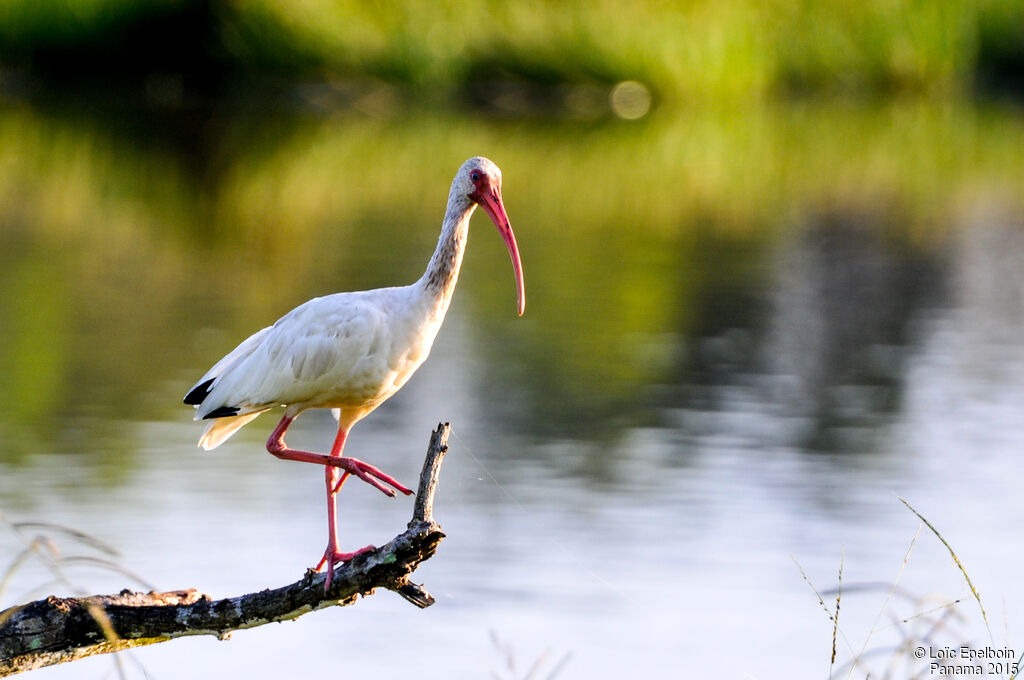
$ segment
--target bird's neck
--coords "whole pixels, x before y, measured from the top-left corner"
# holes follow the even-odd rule
[[[422,277],[418,283],[433,308],[443,316],[450,302],[457,280],[462,261],[468,234],[468,229],[470,218],[476,206],[468,197],[453,195],[449,197],[448,207],[437,246]]]

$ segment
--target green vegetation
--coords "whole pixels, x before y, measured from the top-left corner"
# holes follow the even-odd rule
[[[506,172],[505,196],[527,267],[529,332],[510,333],[511,277],[493,274],[506,257],[498,240],[477,233],[459,294],[484,352],[527,355],[535,410],[572,413],[557,424],[628,416],[641,388],[664,376],[689,340],[709,330],[695,327],[704,309],[753,276],[770,276],[773,251],[788,232],[827,213],[867,215],[910,248],[936,249],[980,207],[1019,211],[1024,189],[1024,123],[1014,105],[971,96],[980,87],[1003,88],[1019,71],[1024,3],[1001,0],[871,0],[867,2],[485,2],[459,8],[428,2],[141,0],[8,0],[0,5],[0,130],[0,289],[18,303],[0,310],[0,366],[11,379],[0,385],[1,434],[25,438],[5,455],[33,449],[32,437],[77,437],[98,407],[124,418],[161,417],[200,369],[237,339],[314,294],[414,280],[433,246],[450,172],[468,155],[491,155]],[[640,81],[654,94],[655,107],[638,122],[611,117],[608,92],[625,79]],[[524,367],[486,361],[500,385],[523,381]],[[136,385],[161,385],[127,404],[120,401]],[[49,428],[63,414],[83,426]],[[77,442],[60,442],[47,448],[74,450]]]
[[[505,197],[527,267],[528,316],[521,321],[511,315],[513,288],[501,243],[482,224],[474,231],[455,310],[472,317],[482,352],[528,357],[528,368],[488,360],[486,370],[509,370],[495,384],[516,383],[529,374],[534,408],[549,413],[569,412],[585,428],[584,414],[626,417],[640,389],[669,369],[677,341],[708,331],[695,326],[705,303],[753,276],[770,274],[774,249],[789,232],[827,212],[876,215],[888,239],[935,251],[981,207],[1019,211],[1024,189],[1024,123],[1010,110],[931,104],[914,99],[887,104],[778,105],[660,110],[641,122],[487,122],[476,116],[413,115],[385,120],[356,114],[321,120],[235,120],[204,150],[212,165],[197,173],[192,159],[158,138],[137,139],[76,113],[42,115],[26,106],[0,114],[0,233],[4,234],[0,287],[21,304],[4,307],[0,326],[7,380],[0,388],[6,425],[23,434],[63,413],[78,417],[104,410],[120,418],[170,416],[193,374],[237,339],[315,294],[413,281],[434,245],[450,174],[465,157],[483,150],[500,163],[506,175]],[[121,402],[138,385],[162,386],[129,403]]]
[[[646,83],[663,103],[713,98],[758,99],[803,92],[877,94],[908,92],[950,95],[971,92],[976,86],[1019,87],[1024,59],[1024,4],[1016,0],[840,0],[738,0],[724,3],[605,0],[598,2],[506,2],[491,0],[465,5],[416,0],[409,2],[360,2],[349,0],[256,0],[244,3],[204,0],[6,0],[0,8],[0,61],[61,70],[60,56],[104,55],[91,65],[108,76],[150,65],[156,72],[178,68],[201,74],[209,70],[331,80],[378,79],[404,86],[419,97],[448,98],[477,93],[489,83],[512,81],[550,88],[549,97],[573,101],[572,86],[610,84],[631,78]]]

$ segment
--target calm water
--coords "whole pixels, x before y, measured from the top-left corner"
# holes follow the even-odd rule
[[[518,123],[473,120],[274,117],[264,122],[213,116],[161,124],[138,114],[12,109],[0,115],[0,470],[0,508],[8,519],[66,523],[119,548],[120,563],[159,589],[198,588],[218,598],[289,583],[319,559],[326,538],[320,471],[276,460],[262,450],[274,416],[260,418],[212,454],[194,447],[200,430],[180,396],[209,365],[250,333],[314,294],[409,282],[418,276],[435,243],[450,176],[465,157],[484,152],[504,167],[506,203],[524,256],[527,316],[515,319],[513,278],[500,238],[477,216],[455,302],[430,359],[404,390],[354,429],[347,450],[412,483],[436,422],[454,424],[435,513],[449,537],[416,575],[439,600],[425,612],[384,591],[352,607],[307,615],[297,622],[238,632],[227,643],[200,637],[137,650],[123,661],[127,677],[270,678],[329,673],[448,678],[530,677],[827,677],[833,627],[803,575],[822,593],[836,584],[893,583],[922,601],[886,600],[886,588],[843,594],[836,667],[858,652],[892,646],[935,614],[893,623],[958,599],[956,629],[934,636],[935,645],[988,644],[1024,652],[1024,585],[1019,577],[1019,456],[1024,443],[1024,235],[1020,217],[1019,113],[910,107],[766,110],[738,117],[695,111],[634,124]],[[344,546],[385,542],[404,528],[412,506],[351,483],[340,502]],[[67,591],[36,561],[19,568],[3,602]],[[89,565],[71,564],[65,572],[80,592],[108,592],[138,583]],[[309,412],[292,429],[291,445],[323,450],[334,435],[329,415]],[[953,546],[982,598],[992,632],[947,550],[896,497],[914,504]],[[38,677],[112,677],[110,657],[42,670]],[[5,566],[23,545],[11,530],[0,532]],[[54,536],[63,555],[90,552],[66,536]],[[895,657],[909,675],[924,668],[907,654]],[[893,656],[868,657],[877,676]],[[823,136],[802,142],[801,129]]]

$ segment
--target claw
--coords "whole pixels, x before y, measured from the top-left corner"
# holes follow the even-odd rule
[[[326,563],[325,596],[329,590],[332,580],[335,567],[336,564],[349,562],[357,556],[377,549],[373,545],[369,545],[354,552],[348,553],[339,552],[335,550],[329,545],[323,556],[313,571],[319,571]]]
[[[329,540],[327,549],[316,567],[317,572],[326,565],[325,594],[330,590],[335,564],[346,562],[363,553],[374,550],[374,546],[367,546],[353,553],[342,553],[337,550],[337,524],[336,495],[350,475],[354,475],[390,497],[395,497],[395,490],[407,495],[412,495],[413,491],[377,468],[354,458],[342,456],[342,452],[350,423],[341,425],[329,455],[291,449],[284,443],[284,435],[295,416],[284,415],[267,441],[267,451],[279,458],[322,465],[325,469]],[[338,479],[338,471],[342,472]]]
[[[335,494],[350,473],[363,481],[373,486],[389,497],[395,497],[395,491],[383,485],[388,484],[398,491],[406,495],[414,493],[395,479],[374,466],[357,459],[349,457],[340,457],[329,463],[345,472],[334,490]]]

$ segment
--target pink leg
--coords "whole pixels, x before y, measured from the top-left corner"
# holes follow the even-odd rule
[[[331,465],[324,465],[329,534],[328,544],[323,556],[317,565],[316,570],[326,565],[325,592],[329,591],[334,571],[335,564],[349,561],[359,554],[376,549],[372,544],[351,553],[343,553],[338,550],[336,498],[337,493],[350,474],[349,469],[341,472],[338,467]],[[347,435],[347,429],[339,425],[339,430],[329,455],[333,458],[340,458]]]
[[[284,441],[284,434],[295,418],[284,416],[267,441],[267,451],[278,458],[335,467],[351,473],[391,497],[395,495],[394,491],[381,484],[378,479],[406,495],[412,495],[412,491],[390,476],[373,466],[354,458],[341,456],[340,451],[344,443],[344,437],[340,432],[330,455],[307,452],[288,448]],[[334,455],[335,447],[338,453]]]
[[[329,456],[286,448],[284,434],[294,418],[284,416],[268,440],[267,450],[278,458],[324,465],[327,502],[329,537],[327,548],[315,569],[318,570],[326,564],[325,593],[330,589],[335,564],[349,561],[359,554],[375,549],[372,545],[348,554],[338,551],[337,528],[336,494],[351,473],[390,496],[394,496],[394,492],[381,484],[374,477],[379,479],[408,495],[411,491],[378,469],[354,458],[347,458],[341,455],[349,429],[340,426]]]

